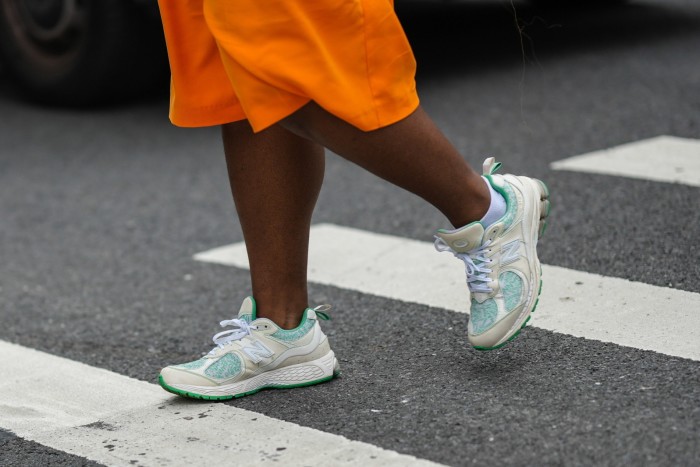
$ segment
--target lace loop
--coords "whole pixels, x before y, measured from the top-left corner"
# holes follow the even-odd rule
[[[486,284],[493,282],[489,275],[493,270],[485,266],[493,261],[485,255],[490,251],[488,248],[492,242],[491,238],[481,245],[473,249],[466,252],[457,252],[448,245],[442,238],[435,236],[434,246],[437,251],[442,252],[449,251],[456,257],[464,262],[468,288],[473,293],[492,293],[493,289]]]
[[[220,322],[221,327],[234,326],[238,328],[223,331],[216,334],[212,339],[216,346],[210,353],[211,354],[219,348],[222,348],[226,345],[234,341],[243,339],[246,336],[251,334],[251,330],[257,329],[257,326],[251,326],[246,320],[240,319],[232,319],[230,320],[225,320]]]

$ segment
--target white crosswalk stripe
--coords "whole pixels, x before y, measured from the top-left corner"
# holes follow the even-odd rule
[[[539,306],[531,322],[534,326],[562,333],[693,359],[700,360],[700,294],[666,288],[552,266],[544,265],[543,270],[544,287]],[[309,281],[336,286],[399,300],[439,307],[459,312],[468,312],[468,297],[462,268],[450,255],[436,254],[430,243],[327,224],[312,226],[309,260]],[[244,243],[238,243],[196,254],[195,259],[243,268],[249,267]]]
[[[660,136],[655,138],[639,141],[558,161],[551,164],[552,169],[594,173],[672,183],[700,186],[700,140],[667,136]]]
[[[439,464],[401,454],[364,443],[276,419],[221,403],[193,403],[167,393],[158,386],[24,347],[0,341],[0,394],[0,428],[8,429],[18,435],[41,444],[112,466],[147,465],[240,465],[331,466],[435,466]]]

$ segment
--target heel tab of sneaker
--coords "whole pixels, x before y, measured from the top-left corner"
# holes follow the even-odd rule
[[[239,309],[238,315],[237,315],[239,319],[245,319],[245,316],[250,316],[249,322],[254,321],[257,317],[257,307],[255,299],[251,296],[247,296],[243,301]]]
[[[493,174],[501,167],[502,163],[496,161],[494,157],[490,157],[485,159],[482,166],[483,168],[483,174],[484,176]]]
[[[332,309],[332,306],[328,304],[324,304],[318,306],[314,308],[308,308],[305,310],[306,318],[308,319],[312,319],[328,321],[331,320],[330,314],[325,313]]]

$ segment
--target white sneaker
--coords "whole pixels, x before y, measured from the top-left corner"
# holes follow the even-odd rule
[[[468,332],[469,341],[477,350],[491,350],[499,348],[517,336],[525,326],[536,306],[541,289],[541,268],[536,249],[538,238],[543,235],[550,208],[549,192],[545,184],[539,180],[521,176],[493,174],[501,166],[493,158],[484,160],[484,175],[494,189],[503,195],[507,204],[505,216],[490,226],[485,226],[477,221],[455,230],[438,230],[435,244],[437,251],[449,251],[465,263],[468,287],[471,293],[471,305]]]
[[[327,319],[322,306],[314,309],[306,309],[298,327],[292,330],[284,330],[268,319],[256,317],[256,306],[253,297],[248,297],[243,301],[237,318],[220,322],[222,327],[231,326],[235,328],[215,334],[213,341],[217,346],[201,359],[188,363],[166,367],[160,372],[159,383],[164,389],[175,394],[198,399],[221,400],[245,396],[266,388],[295,388],[328,381],[340,373],[339,364],[318,322],[318,318]]]

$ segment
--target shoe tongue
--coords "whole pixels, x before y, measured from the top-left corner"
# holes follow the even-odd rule
[[[253,322],[256,318],[256,303],[253,297],[249,296],[243,301],[239,310],[238,315],[238,319],[242,319],[248,322]]]
[[[455,252],[463,253],[473,249],[482,243],[484,232],[484,226],[479,222],[474,222],[459,229],[449,231],[447,230],[441,230],[437,232],[437,236],[447,243]]]

